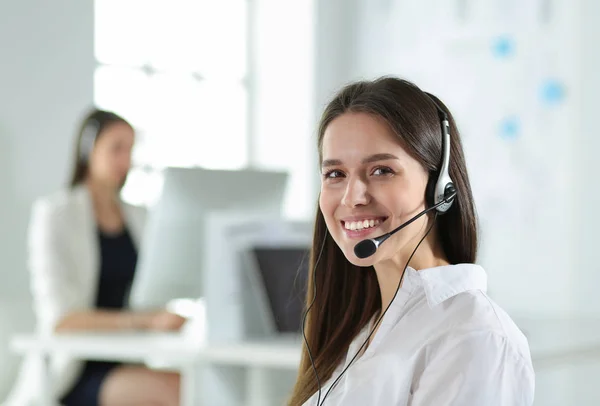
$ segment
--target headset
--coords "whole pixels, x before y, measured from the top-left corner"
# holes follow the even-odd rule
[[[87,121],[82,130],[79,145],[79,156],[82,161],[87,162],[91,154],[97,137],[100,131],[100,124],[98,120],[92,118]]]
[[[432,176],[429,178],[425,196],[428,207],[390,232],[378,237],[364,240],[355,245],[354,250],[357,257],[363,259],[375,254],[379,246],[391,236],[416,220],[428,212],[435,210],[434,220],[411,254],[405,266],[399,281],[395,294],[383,313],[379,316],[370,333],[355,355],[344,369],[331,385],[321,403],[321,393],[322,389],[320,380],[308,342],[304,327],[307,316],[316,299],[316,270],[324,248],[328,233],[327,228],[313,270],[313,283],[314,293],[312,301],[305,311],[302,326],[302,332],[309,357],[318,385],[318,393],[317,406],[322,406],[328,395],[367,344],[395,298],[400,288],[407,267],[422,242],[431,231],[439,215],[446,213],[454,202],[457,192],[449,175],[450,153],[450,128],[448,116],[436,101],[435,97],[429,93],[423,92],[434,103],[441,123],[442,149],[441,164],[437,178]]]
[[[431,189],[430,185],[434,185],[433,191],[429,190],[426,196],[430,205],[435,207],[438,213],[442,214],[447,212],[452,205],[453,200],[456,195],[456,190],[449,174],[450,152],[450,129],[448,115],[438,104],[435,100],[432,94],[424,92],[431,99],[437,110],[441,122],[442,134],[442,163],[437,180],[435,184],[431,181],[435,178],[429,178],[428,188]]]

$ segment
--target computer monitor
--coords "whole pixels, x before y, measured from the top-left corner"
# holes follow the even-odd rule
[[[302,316],[306,294],[306,289],[309,261],[310,247],[306,246],[301,247],[287,246],[283,240],[281,246],[274,245],[268,246],[257,244],[248,254],[252,259],[248,270],[254,278],[258,279],[257,293],[263,296],[268,305],[266,310],[269,314],[269,329],[271,333],[280,334],[297,334],[301,333]]]
[[[207,230],[211,236],[207,255],[204,259],[207,272],[203,274],[206,291],[205,299],[208,340],[216,343],[260,339],[269,337],[298,336],[301,330],[300,326],[304,300],[310,246],[312,241],[312,222],[286,220],[280,217],[244,214],[233,216],[226,213],[211,213],[207,220]]]
[[[203,260],[207,256],[208,240],[212,237],[206,230],[206,219],[214,210],[232,216],[242,213],[249,213],[276,218],[281,215],[283,198],[288,177],[286,172],[247,170],[210,170],[199,168],[166,168],[163,190],[157,203],[151,211],[143,236],[136,275],[129,302],[132,308],[151,308],[162,307],[175,298],[198,298],[205,294],[202,284]]]
[[[300,244],[296,241],[283,238],[279,241],[267,244],[263,241],[258,240],[254,246],[242,248],[241,256],[242,278],[248,288],[244,292],[244,300],[245,319],[247,323],[246,334],[250,339],[255,338],[290,336],[296,336],[300,334],[306,291],[308,273],[310,246],[310,239],[307,234],[307,241]],[[305,223],[297,223],[292,226],[304,228],[303,232],[309,233],[309,225]]]

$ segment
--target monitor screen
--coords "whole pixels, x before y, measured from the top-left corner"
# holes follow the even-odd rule
[[[278,333],[300,333],[304,306],[309,262],[309,248],[283,247],[255,247],[253,251],[258,267],[260,280],[264,288]]]
[[[280,172],[249,170],[210,170],[199,168],[167,168],[165,174],[165,183],[160,199],[151,211],[145,228],[130,302],[131,308],[140,309],[163,307],[171,300],[179,298],[195,298],[207,296],[202,282],[204,275],[213,271],[206,269],[204,261],[209,255],[209,240],[216,229],[208,226],[208,219],[216,213],[226,213],[228,217],[247,216],[251,214],[274,217],[280,215],[288,174]]]

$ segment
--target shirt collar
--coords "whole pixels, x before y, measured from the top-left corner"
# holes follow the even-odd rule
[[[484,270],[481,266],[474,264],[457,264],[430,268],[417,271],[409,267],[407,270],[411,275],[411,279],[413,278],[420,281],[424,289],[429,306],[433,307],[460,293],[472,290],[480,290],[486,293],[487,287],[487,276]]]

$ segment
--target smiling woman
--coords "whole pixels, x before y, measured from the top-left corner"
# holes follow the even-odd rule
[[[534,375],[527,341],[508,315],[486,296],[486,273],[475,263],[477,247],[477,220],[461,142],[453,117],[440,100],[408,82],[393,78],[383,78],[372,82],[358,82],[345,87],[328,105],[322,117],[318,141],[322,178],[311,259],[305,331],[306,344],[296,386],[289,405],[365,405],[509,405],[530,406],[533,401]],[[355,247],[363,240],[393,234],[370,255],[356,256]]]

